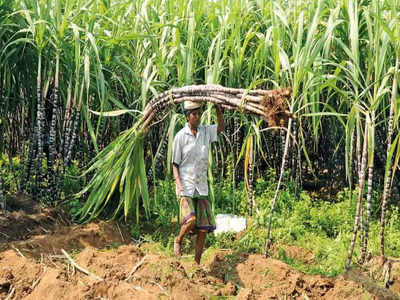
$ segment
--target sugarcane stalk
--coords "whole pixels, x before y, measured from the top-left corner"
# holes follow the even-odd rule
[[[3,188],[3,180],[1,174],[1,169],[0,172],[0,203],[1,209],[4,215],[6,212],[6,199],[4,195]]]
[[[361,140],[360,123],[360,119],[359,112],[357,109],[356,118],[356,143],[357,161],[357,170],[358,176],[360,179],[361,171],[361,156],[362,158],[361,149]]]
[[[74,124],[77,112],[76,113],[75,109],[72,109],[70,120],[66,123],[67,129],[66,127],[65,134],[63,151],[62,154],[63,152],[64,169],[67,164],[66,161],[67,163],[68,152],[70,148],[70,145],[73,133]]]
[[[301,187],[301,171],[302,173],[301,166],[301,150],[300,148],[299,137],[298,120],[294,119],[296,120],[293,120],[293,128],[294,134],[293,132],[295,149],[296,153],[292,155],[294,156],[294,161],[292,166],[295,173],[294,176],[295,182],[296,196],[296,198],[298,193],[297,192],[299,187]],[[297,155],[297,159],[295,158]]]
[[[162,174],[163,169],[163,165],[162,163],[165,157],[166,150],[168,145],[168,128],[165,127],[163,122],[157,129],[150,132],[149,141],[150,147],[151,149],[155,148],[156,149],[155,153],[151,162],[151,166],[148,170],[147,174],[147,181],[149,185],[154,185],[154,188],[156,188],[155,185],[157,174]],[[157,206],[157,197],[154,197],[155,203]]]
[[[241,144],[239,140],[240,134],[240,128],[239,119],[236,117],[233,118],[234,124],[233,140],[234,158],[233,162],[235,167],[235,163],[236,162],[239,156],[240,152],[240,146]],[[234,169],[234,177],[233,175],[234,181],[234,187],[236,187],[236,183],[239,182],[239,173],[237,169],[235,168]]]
[[[281,161],[285,163],[285,165],[281,165],[281,169],[284,170],[285,170],[287,165],[288,159],[283,160],[283,154],[286,147],[286,139],[285,132],[282,128],[280,131],[281,142],[279,154],[280,153],[282,154],[281,159],[282,159]],[[288,147],[288,152],[287,156],[289,156],[290,148],[290,141],[289,139],[287,149]]]
[[[374,153],[373,151],[371,161],[369,165],[368,171],[367,194],[366,198],[367,202],[366,211],[365,230],[363,242],[362,246],[362,250],[361,261],[364,262],[366,258],[368,248],[369,234],[369,222],[371,211],[371,203],[372,185],[373,181],[374,159]]]
[[[364,241],[365,237],[364,235],[365,231],[364,226],[364,215],[365,211],[364,206],[365,206],[364,201],[361,205],[360,212],[359,231],[360,229],[360,248],[363,249]]]
[[[266,96],[264,95],[273,96],[280,94],[286,96],[290,95],[291,91],[290,89],[276,90],[266,91],[268,90],[250,90],[234,88],[229,88],[218,85],[210,84],[204,85],[195,85],[187,86],[179,88],[174,88],[165,92],[161,93],[153,99],[157,101],[162,98],[167,98],[171,95],[175,97],[180,94],[193,95],[207,95],[211,93],[219,93],[236,95],[241,94],[246,94],[252,96]]]
[[[3,142],[5,134],[4,133],[3,124],[2,119],[4,119],[2,100],[3,98],[3,94],[1,90],[0,92],[0,150],[2,153],[3,149]],[[4,215],[6,212],[6,199],[4,195],[3,188],[2,170],[1,161],[0,163],[0,206],[3,213]],[[3,85],[3,74],[1,71],[0,84]]]
[[[393,119],[395,104],[397,96],[397,83],[399,71],[399,56],[396,57],[396,62],[393,79],[389,117],[387,139],[387,163],[389,163],[389,166],[387,170],[387,174],[385,174],[384,185],[381,214],[381,219],[380,242],[380,253],[383,258],[385,255],[384,246],[385,248],[384,241],[385,223],[386,209],[387,203],[390,196],[391,175],[393,167],[389,156],[390,148],[392,144],[393,127]]]
[[[253,142],[253,136],[250,136],[248,153],[248,178],[247,182],[248,194],[249,216],[253,216],[254,199],[253,178],[254,178],[253,169],[254,168],[253,163],[253,149],[254,151]]]
[[[295,128],[296,124],[297,123],[293,122],[293,140],[289,141],[291,142],[289,153],[290,167],[291,174],[290,175],[291,180],[295,181],[296,171],[296,167],[295,169],[297,155],[295,155],[296,147],[295,149],[296,134],[296,130]]]
[[[64,161],[64,169],[67,167],[72,157],[72,152],[75,142],[77,135],[79,125],[80,121],[80,114],[81,113],[77,112],[75,113],[75,117],[73,125],[72,136],[68,145],[67,154],[67,155]]]
[[[44,131],[43,121],[44,119],[44,106],[42,102],[41,81],[41,54],[39,51],[38,59],[38,63],[37,86],[37,133],[36,137],[38,142],[38,146],[37,175],[37,181],[39,192],[40,199],[42,196],[42,191],[41,187],[43,180],[42,164],[43,158],[43,153]]]
[[[0,72],[0,150],[3,151],[4,145],[4,139],[5,133],[4,135],[3,121],[1,120],[5,119],[4,116],[4,111],[5,109],[3,105],[3,86],[4,82],[3,77],[4,76],[3,72]]]
[[[361,149],[361,143],[360,122],[360,114],[359,110],[357,110],[356,115],[356,146],[357,166],[357,170],[358,178],[361,178],[362,174],[361,173],[361,162],[362,158]],[[363,224],[364,214],[363,204],[362,202],[360,209],[360,219],[359,223],[360,231],[360,241],[361,249],[364,242],[364,228]],[[365,140],[368,137],[364,136]]]
[[[238,94],[238,91],[243,93],[243,89],[235,89],[212,85],[204,85],[200,86],[191,86],[177,89],[173,89],[167,92],[162,93],[149,102],[144,109],[140,123],[140,127],[145,128],[144,124],[151,124],[153,120],[147,120],[149,119],[152,112],[159,112],[152,115],[160,115],[160,112],[168,110],[170,106],[178,104],[188,100],[199,102],[209,102],[221,105],[225,108],[230,109],[241,110],[258,116],[268,120],[270,112],[269,109],[265,104],[273,99],[278,99],[290,95],[290,89],[285,89],[273,91],[267,91],[252,93],[254,95],[258,95],[259,99],[258,103],[247,102],[246,97],[242,98],[231,96]],[[278,111],[273,114],[283,113],[288,118],[295,118],[295,116],[286,110]],[[236,90],[236,93],[231,93],[232,95],[221,94],[226,90],[231,92]]]
[[[36,139],[37,126],[35,126],[31,132],[31,136],[28,145],[28,156],[25,162],[24,171],[25,169],[24,175],[21,180],[20,188],[21,192],[25,191],[26,189],[26,183],[30,183],[31,174],[32,170],[33,162],[35,155],[35,149],[37,146],[37,137]]]
[[[349,189],[350,191],[349,196],[350,194],[349,199],[350,205],[352,205],[353,186],[352,177],[353,170],[352,165],[353,167],[352,159],[351,159],[353,154],[355,134],[355,130],[353,130],[351,134],[351,139],[349,152],[350,157],[346,160],[346,164],[348,165],[348,167],[346,166],[346,171],[348,168],[347,180],[348,178]]]
[[[345,270],[348,271],[350,265],[353,252],[357,235],[361,210],[363,195],[363,191],[365,180],[365,172],[367,157],[367,147],[368,141],[367,137],[368,129],[368,123],[366,120],[365,125],[364,138],[362,155],[361,164],[361,169],[359,175],[359,187],[357,204],[356,211],[355,220],[353,230],[353,234],[350,245],[349,252],[345,267]]]
[[[105,148],[102,146],[105,146],[106,142],[105,129],[106,131],[106,119],[104,118],[100,118],[100,115],[99,118],[97,126],[96,135],[97,137],[98,135],[98,144],[100,149]],[[100,136],[99,134],[100,132]]]
[[[26,184],[24,182],[25,178],[25,174],[26,168],[25,170],[26,163],[26,159],[25,155],[26,153],[26,149],[25,144],[26,136],[25,136],[22,142],[21,157],[20,166],[21,164],[20,179],[18,186],[18,192],[20,193],[23,191],[22,186],[22,184]]]
[[[54,80],[54,88],[52,106],[52,117],[51,121],[49,139],[50,139],[49,150],[49,166],[51,169],[53,168],[57,153],[56,140],[56,130],[57,112],[59,96],[59,53],[57,50],[56,59],[56,68]]]
[[[56,179],[55,162],[57,154],[56,139],[56,125],[57,117],[58,95],[59,92],[58,87],[58,75],[56,70],[56,74],[55,83],[53,96],[52,107],[52,116],[50,128],[49,141],[49,149],[48,172],[48,183],[49,181],[48,189],[50,197],[53,202],[56,198],[57,192]]]
[[[269,250],[271,243],[271,238],[270,236],[272,220],[273,214],[277,200],[284,173],[285,169],[287,156],[289,148],[290,131],[292,122],[292,119],[289,119],[288,124],[286,138],[285,145],[282,157],[282,161],[279,179],[278,182],[275,192],[273,201],[271,207],[268,224],[267,231],[265,247],[265,254],[264,252],[265,257],[269,257]]]
[[[157,170],[160,170],[161,168],[160,162],[165,158],[165,154],[168,146],[168,142],[167,138],[168,134],[168,128],[167,128],[163,130],[163,133],[161,137],[160,142],[155,155],[154,158],[154,164]]]
[[[148,115],[156,106],[160,106],[166,108],[171,105],[182,102],[177,99],[188,97],[201,97],[196,100],[194,98],[192,101],[207,101],[216,102],[209,99],[200,98],[205,97],[217,98],[218,96],[222,96],[226,102],[236,108],[244,103],[250,102],[259,103],[265,105],[265,103],[271,99],[275,99],[281,97],[288,97],[291,92],[290,88],[269,91],[261,90],[251,90],[228,88],[216,85],[197,85],[193,86],[189,86],[181,88],[175,88],[160,94],[154,98],[145,108],[143,114],[143,119],[146,119]],[[260,114],[264,116],[265,112],[258,112]],[[286,113],[290,113],[287,110]]]
[[[176,99],[175,103],[178,104],[186,101],[189,100],[196,102],[209,102],[217,104],[224,104],[228,106],[232,106],[234,108],[241,108],[255,114],[262,116],[264,113],[263,111],[252,106],[248,104],[241,105],[232,98],[231,99],[227,98],[225,100],[226,102],[224,103],[220,96],[209,97],[205,96],[188,96],[186,97],[181,97]]]
[[[71,84],[70,82],[67,91],[67,99],[64,117],[63,127],[62,128],[62,132],[59,150],[58,151],[62,156],[63,160],[65,158],[66,152],[65,154],[67,148],[66,146],[67,134],[69,131],[71,119]]]

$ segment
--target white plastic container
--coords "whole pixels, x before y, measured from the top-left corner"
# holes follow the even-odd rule
[[[246,229],[246,219],[243,217],[227,214],[220,214],[216,215],[216,229],[214,232],[215,235],[217,235],[224,232],[240,232]]]

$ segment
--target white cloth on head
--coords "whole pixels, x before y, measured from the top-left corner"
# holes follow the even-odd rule
[[[187,110],[193,110],[201,107],[203,105],[199,102],[196,102],[188,100],[186,101],[184,101],[184,109]]]
[[[182,192],[182,196],[192,197],[196,189],[201,196],[207,196],[208,194],[207,174],[209,163],[209,146],[211,142],[217,141],[217,125],[198,125],[196,137],[189,128],[188,122],[176,135],[174,139],[173,148],[172,163],[173,163],[179,166],[179,174],[183,190]]]

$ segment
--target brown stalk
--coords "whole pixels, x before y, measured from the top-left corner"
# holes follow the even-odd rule
[[[220,105],[225,109],[242,111],[241,112],[255,115],[267,121],[269,126],[283,126],[287,123],[289,118],[295,119],[294,115],[288,111],[286,100],[291,94],[291,88],[287,88],[272,90],[252,90],[229,88],[218,85],[192,85],[179,88],[175,88],[159,94],[150,101],[145,108],[140,123],[140,128],[146,128],[159,120],[159,115],[167,113],[170,108],[187,100],[198,102],[209,102]]]

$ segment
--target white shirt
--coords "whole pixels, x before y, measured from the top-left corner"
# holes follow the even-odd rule
[[[209,163],[209,146],[211,142],[217,141],[217,129],[218,125],[199,125],[197,129],[197,134],[195,137],[190,129],[188,123],[176,134],[174,139],[172,161],[175,164],[179,166],[179,173],[181,184],[183,189],[182,196],[194,197],[193,196],[196,189],[201,196],[207,196],[208,194],[207,174]]]

